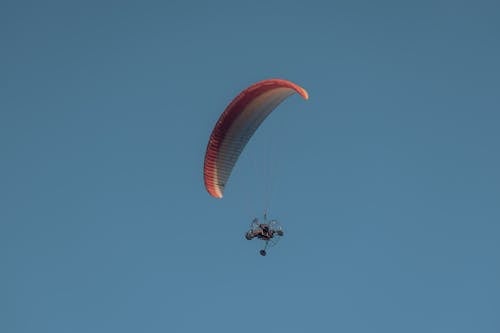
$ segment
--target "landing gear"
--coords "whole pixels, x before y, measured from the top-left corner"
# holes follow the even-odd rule
[[[266,251],[269,245],[273,246],[272,245],[272,242],[271,244],[269,240],[265,241],[265,243],[264,248],[259,251],[260,255],[262,256],[266,256],[267,252]]]

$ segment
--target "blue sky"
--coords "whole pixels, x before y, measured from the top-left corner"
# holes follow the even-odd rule
[[[0,5],[0,273],[0,332],[254,332],[258,330],[285,332],[498,332],[500,328],[500,158],[498,153],[500,112],[500,7],[497,1],[356,1],[183,2],[179,1],[3,1]],[[293,95],[270,116],[247,147],[235,169],[222,201],[211,198],[203,189],[202,166],[207,139],[218,116],[237,93],[254,82],[271,77],[290,79],[310,91],[308,102]],[[269,201],[270,216],[281,220],[287,235],[264,259],[257,254],[259,245],[242,238],[252,218],[261,214]]]

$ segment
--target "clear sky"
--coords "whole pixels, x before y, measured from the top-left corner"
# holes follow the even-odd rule
[[[374,1],[368,0],[322,1],[2,1],[0,10],[0,333],[194,332],[467,332],[496,333],[500,331],[500,21],[499,1]],[[309,101],[292,95],[267,120],[244,151],[221,200],[210,197],[203,187],[202,168],[207,139],[220,113],[238,92],[256,81],[273,77],[289,79],[310,91]],[[270,198],[270,216],[282,221],[286,237],[264,257],[258,255],[259,244],[242,238],[253,217],[261,215]]]

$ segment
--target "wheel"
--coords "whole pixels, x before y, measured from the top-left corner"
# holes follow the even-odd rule
[[[264,250],[260,250],[260,252],[259,252],[261,256],[266,256],[266,251]]]
[[[251,231],[249,231],[245,234],[245,238],[248,240],[252,240],[253,239],[253,235]]]
[[[285,233],[281,230],[277,230],[277,235],[279,236],[283,236],[284,234]]]

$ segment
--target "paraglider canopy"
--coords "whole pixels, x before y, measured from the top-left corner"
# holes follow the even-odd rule
[[[212,132],[207,146],[204,163],[204,180],[205,186],[210,195],[217,198],[222,198],[225,186],[234,166],[246,144],[263,121],[279,104],[292,94],[296,93],[308,100],[308,94],[305,89],[289,81],[281,79],[268,79],[256,83],[241,92],[227,107],[218,120]]]

